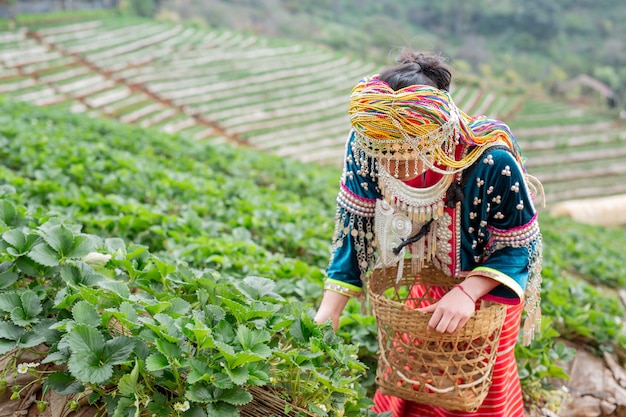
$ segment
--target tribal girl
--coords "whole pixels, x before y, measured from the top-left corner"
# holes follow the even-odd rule
[[[321,323],[330,319],[335,327],[349,298],[361,296],[369,272],[377,266],[397,266],[408,257],[418,270],[426,264],[431,265],[459,282],[450,291],[440,291],[437,302],[421,309],[432,314],[428,324],[434,331],[453,333],[464,325],[483,300],[507,304],[507,313],[500,340],[489,393],[478,410],[472,413],[449,410],[376,393],[374,412],[393,411],[395,417],[458,417],[462,416],[524,417],[524,409],[514,353],[524,307],[527,311],[521,342],[528,343],[536,330],[540,313],[539,302],[541,239],[533,198],[539,184],[526,174],[521,153],[509,128],[502,122],[481,117],[470,117],[457,108],[448,92],[451,74],[439,56],[405,50],[398,59],[399,64],[359,83],[352,90],[349,110],[352,127],[346,146],[345,161],[337,202],[336,226],[324,294],[315,319]]]

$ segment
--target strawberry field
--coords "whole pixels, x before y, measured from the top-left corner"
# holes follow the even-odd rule
[[[2,374],[8,388],[4,396],[20,399],[28,387],[14,384],[23,355],[37,351],[45,365],[26,371],[48,388],[36,396],[37,401],[49,402],[50,391],[65,395],[77,404],[96,403],[101,413],[128,415],[146,407],[153,413],[166,416],[186,401],[195,412],[211,415],[237,415],[237,408],[252,397],[243,393],[248,386],[269,386],[318,415],[337,415],[364,406],[371,391],[376,349],[375,323],[354,301],[345,312],[338,338],[329,327],[313,325],[311,313],[319,301],[331,232],[338,172],[241,149],[97,120],[4,101],[0,131],[2,183],[0,259],[2,263],[0,347],[11,359]],[[616,352],[622,359],[626,342],[618,324],[625,311],[612,289],[623,285],[624,267],[617,261],[626,243],[618,231],[594,229],[546,217],[543,222],[546,245],[545,263],[544,332],[529,348],[519,348],[518,357],[526,394],[538,402],[549,393],[548,379],[565,377],[559,362],[571,358],[572,351],[555,341],[558,336],[583,343],[594,350]]]
[[[91,409],[95,415],[135,415],[238,416],[254,399],[255,388],[261,387],[288,402],[283,414],[307,411],[317,416],[368,415],[377,352],[375,320],[354,300],[347,306],[337,336],[329,326],[315,326],[311,315],[320,299],[332,232],[341,154],[346,133],[347,94],[356,79],[375,70],[374,66],[308,46],[279,44],[231,33],[217,33],[191,27],[133,20],[103,19],[52,27],[6,31],[0,34],[0,93],[0,179],[0,352],[4,357],[0,374],[0,402],[13,409],[50,409],[59,401],[74,411]],[[558,408],[563,393],[553,387],[567,382],[564,367],[574,354],[567,341],[626,361],[626,338],[621,325],[625,312],[617,294],[626,274],[622,259],[626,241],[622,230],[586,226],[544,215],[541,221],[545,242],[544,264],[543,331],[530,347],[516,349],[527,407]],[[504,117],[508,114],[530,160],[529,169],[544,181],[548,198],[565,199],[587,190],[622,192],[624,135],[614,121],[601,114],[583,116],[567,105],[489,93],[469,84],[455,86],[455,99],[461,107]],[[307,162],[331,162],[325,168]]]

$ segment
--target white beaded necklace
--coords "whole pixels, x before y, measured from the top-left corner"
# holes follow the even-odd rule
[[[432,217],[436,219],[443,214],[445,194],[455,178],[454,172],[443,175],[439,181],[430,187],[420,188],[411,187],[393,176],[384,169],[380,169],[378,173],[380,190],[386,201],[397,210],[404,212],[413,221],[418,222],[429,221]]]

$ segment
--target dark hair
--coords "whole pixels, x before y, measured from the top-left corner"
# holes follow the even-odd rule
[[[379,75],[379,79],[387,83],[392,89],[397,90],[413,85],[429,85],[444,90],[449,91],[452,75],[446,64],[446,59],[439,55],[422,52],[415,52],[409,49],[404,49],[400,54],[396,60],[399,64],[393,67],[383,70]]]

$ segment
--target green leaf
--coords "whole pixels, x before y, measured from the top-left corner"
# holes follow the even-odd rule
[[[109,290],[113,292],[123,299],[129,299],[130,295],[130,291],[127,285],[121,282],[107,279],[102,279],[96,284],[101,287]]]
[[[16,229],[11,229],[2,234],[2,239],[14,248],[21,252],[21,248],[22,249],[26,242],[26,237],[24,233],[20,230]]]
[[[129,398],[125,397],[120,397],[114,412],[113,411],[112,417],[134,417],[136,409],[135,409],[133,400]]]
[[[14,341],[18,341],[25,333],[24,329],[13,324],[5,321],[0,321],[0,338],[8,339]]]
[[[228,368],[233,369],[242,365],[255,362],[264,360],[265,358],[253,353],[248,351],[236,352],[234,351],[233,347],[229,345],[222,342],[216,341],[215,343],[216,347],[224,357],[227,362]]]
[[[170,365],[167,359],[163,354],[159,353],[154,353],[147,357],[145,362],[147,370],[153,372],[159,371],[168,368]]]
[[[5,271],[1,273],[0,274],[0,289],[5,289],[9,287],[15,283],[18,279],[18,274],[15,272],[9,271]]]
[[[66,257],[77,258],[81,258],[92,252],[95,248],[94,242],[90,236],[81,234],[77,236],[76,235],[74,243],[70,250],[65,254]]]
[[[14,323],[20,326],[25,326],[39,322],[38,314],[41,313],[42,309],[41,303],[36,293],[30,290],[20,293],[20,304],[22,304],[11,311],[11,318]]]
[[[6,313],[9,313],[18,307],[21,307],[21,300],[19,294],[15,292],[9,292],[5,293],[0,293],[0,310]]]
[[[153,316],[167,310],[170,306],[171,308],[171,303],[167,302],[158,302],[158,303],[151,305],[145,305],[145,309]]]
[[[229,404],[234,405],[243,405],[249,403],[253,398],[251,394],[243,387],[237,387],[227,390],[216,390],[215,396],[215,400],[223,401]]]
[[[119,336],[107,341],[105,343],[102,355],[102,360],[112,365],[120,364],[126,362],[133,351],[135,347],[135,340],[132,338],[124,336]]]
[[[187,379],[187,384],[194,384],[202,380],[209,382],[212,375],[212,371],[207,364],[195,358],[191,358],[189,361],[189,366],[190,370]]]
[[[83,392],[84,390],[84,386],[72,376],[65,372],[58,371],[51,374],[45,379],[44,386],[53,389],[57,394],[62,395],[68,395]]]
[[[68,361],[68,368],[71,374],[83,383],[89,383],[105,385],[109,381],[113,374],[113,366],[108,363],[102,363],[98,354],[92,351],[78,351],[76,352],[72,352]]]
[[[130,374],[123,375],[120,379],[118,385],[118,389],[121,394],[128,397],[135,396],[139,393],[140,389],[140,385],[138,384],[139,370],[139,363],[136,361],[133,369]]]
[[[63,224],[52,224],[48,222],[39,227],[39,234],[50,247],[53,250],[62,257],[66,257],[69,252],[71,251],[75,241],[75,237],[73,232]]]
[[[14,341],[3,339],[0,338],[0,355],[4,355],[12,350],[16,347],[16,342]]]
[[[181,354],[179,347],[175,344],[161,339],[157,339],[156,343],[158,350],[169,359],[176,359],[180,358]]]
[[[226,367],[225,370],[233,382],[237,385],[243,385],[248,381],[249,373],[247,368],[242,366],[243,367],[239,367],[232,369]]]
[[[101,322],[101,318],[98,312],[94,306],[86,301],[82,300],[77,302],[72,309],[72,314],[76,322],[80,323],[85,324],[92,327],[96,327],[100,326]]]
[[[283,301],[285,299],[273,291],[276,284],[272,279],[253,276],[247,276],[241,281],[236,282],[236,286],[243,294],[252,299],[256,300],[260,300],[265,297],[269,297],[275,300]]]
[[[162,261],[155,256],[153,254],[152,259],[152,260],[160,274],[161,278],[165,278],[168,275],[176,271],[176,267],[170,264],[168,264]]]
[[[60,268],[60,275],[65,283],[71,286],[78,286],[80,285],[90,287],[94,286],[99,282],[104,279],[104,277],[96,273],[91,266],[83,262],[75,261],[72,264],[64,265]]]
[[[28,253],[31,248],[38,238],[38,236],[34,234],[26,234],[21,230],[17,229],[13,229],[6,232],[2,235],[2,239],[8,243],[13,251],[10,252],[12,256],[22,256]],[[7,248],[8,253],[9,252],[9,248]]]
[[[194,384],[188,388],[185,392],[185,398],[191,401],[202,403],[209,403],[215,400],[213,398],[213,393],[214,389],[206,386],[202,384]]]
[[[270,347],[266,344],[270,341],[271,336],[269,332],[265,330],[252,330],[245,326],[242,325],[237,328],[237,336],[240,343],[245,350],[249,350],[262,357],[266,358],[270,356],[272,351]]]
[[[175,314],[176,316],[181,315],[186,315],[190,313],[191,307],[190,303],[181,298],[171,298],[167,300],[171,305],[168,312]]]
[[[28,257],[37,263],[44,266],[53,267],[58,266],[62,257],[61,255],[54,251],[51,247],[44,243],[41,243],[34,246],[28,254]]]
[[[103,335],[94,327],[83,324],[76,324],[70,331],[67,339],[70,348],[73,353],[84,352],[93,352],[99,356],[103,349],[105,343]]]
[[[11,202],[6,200],[0,201],[0,221],[9,226],[14,225],[18,222],[19,218],[15,205]]]
[[[238,409],[236,406],[222,402],[214,403],[207,404],[206,410],[207,410],[208,417],[239,417],[240,414]]]
[[[33,331],[26,332],[20,339],[17,346],[24,349],[31,348],[39,345],[47,341],[46,334],[40,331],[32,330]]]

